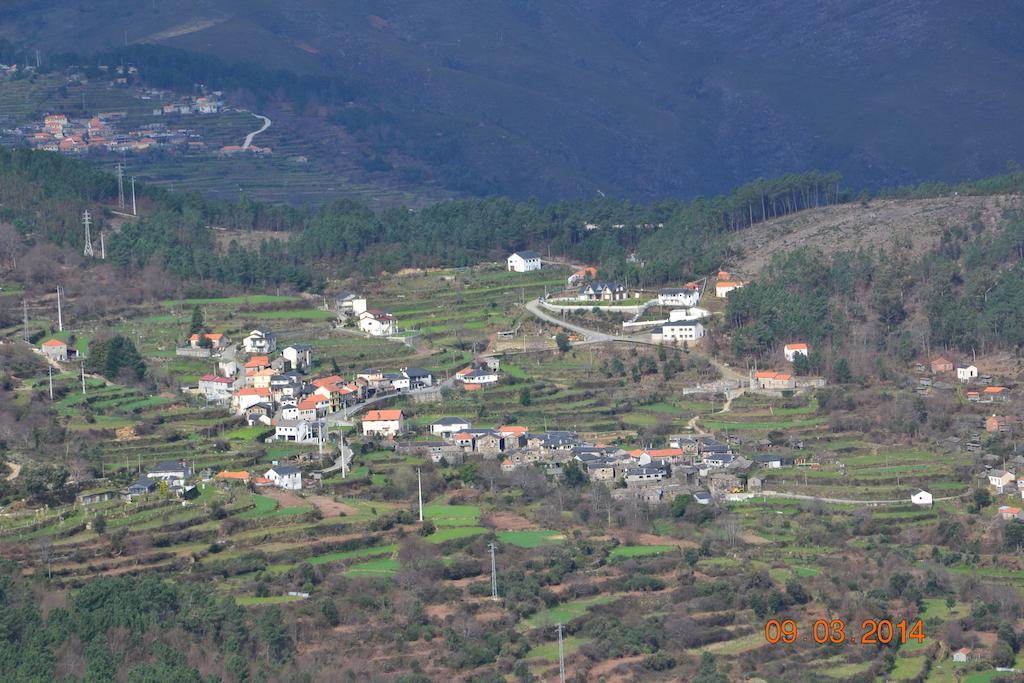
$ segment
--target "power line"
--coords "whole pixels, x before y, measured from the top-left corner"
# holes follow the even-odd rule
[[[494,543],[489,543],[488,548],[490,552],[491,566],[491,581],[492,599],[497,600],[498,597],[497,590],[496,565],[495,554],[496,547]]]
[[[565,667],[564,656],[563,633],[563,625],[559,622],[558,627],[559,662],[559,677],[560,683],[565,683]]]
[[[119,209],[124,210],[126,205],[124,187],[124,167],[120,162],[117,165],[118,195],[118,203]]]
[[[422,523],[424,521],[423,506],[422,484],[421,469],[417,467],[418,487],[419,517],[419,521]],[[492,554],[492,565],[493,563],[493,552]],[[342,454],[343,459],[345,454]]]
[[[85,209],[82,220],[85,228],[85,239],[84,256],[89,257],[94,257],[95,255],[91,239],[90,224],[91,226],[91,217],[89,211]]]

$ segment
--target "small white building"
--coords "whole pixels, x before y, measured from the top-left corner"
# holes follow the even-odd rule
[[[280,441],[287,441],[300,443],[314,441],[318,438],[318,431],[316,427],[316,422],[299,419],[281,419],[276,423],[274,439]]]
[[[521,273],[539,270],[542,266],[540,254],[534,251],[527,250],[514,253],[507,258],[507,270],[511,272],[517,272]]]
[[[233,392],[233,381],[225,377],[221,377],[211,374],[207,374],[200,378],[198,384],[198,389],[201,394],[205,396],[208,401],[221,402],[230,400]]]
[[[440,436],[444,438],[449,438],[459,432],[473,428],[471,423],[463,418],[453,417],[442,417],[430,425],[431,434]]]
[[[301,471],[298,467],[290,465],[275,465],[265,473],[264,477],[271,480],[275,486],[288,490],[302,490],[302,480]]]
[[[42,344],[40,352],[49,359],[55,361],[66,361],[68,358],[68,347],[66,343],[60,340],[54,339],[50,339]]]
[[[669,312],[669,322],[680,322],[697,320],[701,320],[710,316],[710,312],[706,309],[695,307],[690,308],[674,309]]]
[[[933,497],[931,493],[921,489],[915,489],[911,495],[911,502],[916,505],[930,507],[933,502]]]
[[[960,382],[967,383],[978,377],[978,368],[973,365],[968,365],[966,366],[958,366],[956,369],[957,378]]]
[[[687,341],[696,341],[702,339],[705,335],[705,328],[700,322],[694,321],[682,321],[678,322],[670,322],[656,329],[652,333],[652,341],[656,343],[677,343]]]
[[[405,422],[403,410],[371,410],[367,412],[362,422],[362,432],[364,436],[381,436],[393,438],[405,432]]]
[[[340,292],[335,299],[335,308],[338,315],[343,318],[356,317],[367,310],[367,303],[366,299],[352,292]]]
[[[626,299],[628,294],[627,290],[622,284],[615,282],[592,282],[580,288],[578,298],[585,301],[617,301]]]
[[[457,377],[461,381],[466,384],[474,384],[479,385],[496,383],[500,380],[498,373],[490,370],[481,368]]]
[[[1004,488],[1008,488],[1015,480],[1014,474],[1000,469],[993,469],[988,471],[987,476],[990,486],[996,489],[996,492],[1001,494],[1004,492]]]
[[[798,354],[807,357],[809,354],[809,348],[808,344],[801,342],[795,342],[784,345],[784,355],[786,360],[792,363]]]
[[[359,329],[367,334],[380,337],[391,336],[397,333],[397,322],[395,317],[390,313],[383,311],[370,309],[365,311],[359,315]]]
[[[954,662],[961,663],[965,663],[971,661],[972,649],[965,647],[954,652],[952,658]]]
[[[715,292],[717,298],[727,298],[728,294],[737,289],[741,288],[745,285],[742,281],[734,280],[720,280],[716,284]]]
[[[191,474],[191,467],[184,461],[162,461],[155,465],[146,473],[146,477],[154,481],[161,481],[165,482],[170,486],[183,487],[186,480],[190,478]]]
[[[295,344],[284,348],[282,351],[282,357],[288,361],[292,370],[306,370],[312,365],[312,347],[308,344]]]
[[[251,331],[242,341],[243,349],[246,353],[253,354],[268,354],[276,350],[276,335],[268,328],[258,328]]]
[[[700,297],[699,288],[684,287],[682,288],[667,288],[661,289],[658,295],[658,303],[662,306],[680,306],[689,308],[697,305]]]

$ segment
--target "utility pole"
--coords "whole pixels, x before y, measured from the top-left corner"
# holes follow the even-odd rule
[[[61,298],[61,287],[58,285],[56,289],[57,299],[57,303],[58,321],[59,331],[63,331],[62,315]]]
[[[95,255],[91,239],[91,234],[90,230],[91,218],[89,211],[85,209],[82,220],[85,228],[85,237],[84,256],[89,257],[94,257]]]
[[[133,216],[137,216],[136,194],[135,187],[135,176],[131,176],[131,190],[132,206],[132,210]]]
[[[29,338],[28,318],[27,307],[27,301],[23,299],[23,335],[24,341],[28,342]]]
[[[341,457],[342,465],[342,476],[344,480],[347,476],[347,469],[345,449],[344,438],[344,431],[341,431],[339,439],[339,449]]]
[[[490,552],[491,566],[491,581],[492,599],[497,600],[498,598],[497,590],[496,569],[495,551],[496,547],[494,543],[489,543],[488,548]]]
[[[52,403],[54,397],[53,392],[52,370],[52,366],[48,366],[49,386],[49,396]]]
[[[560,622],[557,627],[558,631],[559,657],[559,677],[560,683],[565,683],[565,668],[564,655],[563,632],[563,626]]]
[[[422,523],[424,521],[423,508],[422,484],[421,469],[417,467],[418,487],[419,517],[419,521]]]
[[[84,370],[84,361],[82,361],[81,366],[81,372],[82,392],[84,396],[86,393],[86,386]]]
[[[123,211],[125,208],[124,175],[124,164],[118,163],[116,167],[117,171],[118,189],[118,203],[119,209]]]
[[[104,233],[101,229],[100,236],[101,256],[101,260],[105,260],[105,246]]]

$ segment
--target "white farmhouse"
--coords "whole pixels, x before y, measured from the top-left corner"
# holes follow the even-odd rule
[[[681,321],[679,322],[670,322],[656,329],[652,334],[652,341],[656,343],[676,343],[686,341],[696,341],[705,337],[705,328],[699,321]]]
[[[244,352],[252,354],[268,354],[272,352],[276,349],[276,335],[268,328],[258,328],[251,331],[242,341]]]
[[[527,250],[514,253],[507,258],[507,271],[523,273],[538,270],[542,267],[540,254],[534,251]]]
[[[292,490],[302,490],[302,483],[301,470],[297,467],[289,465],[275,465],[265,473],[264,477],[271,480],[275,486],[283,489]]]
[[[785,359],[789,362],[794,362],[795,356],[799,354],[807,357],[809,354],[809,348],[808,344],[801,342],[795,342],[784,345],[784,353]]]
[[[931,506],[933,502],[933,497],[931,493],[921,489],[915,489],[911,495],[911,502],[916,505],[923,506]]]
[[[233,390],[233,381],[225,377],[220,377],[212,374],[208,374],[203,376],[199,379],[198,386],[198,390],[208,401],[217,402],[227,401],[231,398]]]
[[[391,410],[371,410],[367,412],[362,422],[362,432],[364,436],[381,436],[392,438],[406,431],[403,410]]]
[[[302,371],[308,369],[312,363],[312,347],[308,344],[295,344],[289,346],[282,350],[282,357],[287,360],[292,370],[298,370]]]
[[[275,426],[275,433],[274,438],[279,441],[304,442],[315,441],[318,437],[317,423],[299,419],[279,419]]]
[[[364,332],[373,336],[383,337],[393,335],[397,333],[397,322],[394,316],[388,312],[372,309],[365,311],[359,315],[359,329]]]
[[[680,306],[689,308],[697,305],[700,297],[699,289],[692,287],[685,287],[681,288],[665,288],[661,290],[658,295],[658,303],[662,306]]]
[[[154,466],[147,472],[146,477],[154,481],[164,481],[170,486],[183,487],[185,482],[191,475],[191,467],[184,461],[162,461]]]
[[[471,423],[464,419],[456,417],[442,417],[430,425],[431,434],[445,438],[449,438],[459,432],[473,428]]]
[[[957,378],[960,382],[967,383],[978,377],[978,368],[972,364],[967,366],[958,366],[956,369]]]
[[[343,318],[356,317],[367,310],[367,303],[366,299],[352,292],[340,292],[335,299],[335,308],[338,316]]]

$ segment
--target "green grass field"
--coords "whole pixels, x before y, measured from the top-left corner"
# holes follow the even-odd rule
[[[387,558],[381,558],[353,565],[346,570],[346,575],[352,577],[369,577],[384,578],[389,577],[399,570],[399,564],[397,559]]]
[[[563,603],[554,607],[540,611],[520,622],[520,628],[524,630],[547,627],[561,623],[565,624],[573,619],[582,615],[592,607],[612,602],[616,597],[609,595],[599,595]]]
[[[559,532],[551,530],[525,530],[521,531],[500,531],[496,534],[498,542],[525,548],[534,548],[546,544],[563,540]]]
[[[666,545],[651,545],[649,546],[619,546],[611,550],[609,557],[613,560],[617,560],[661,554],[667,553],[678,549],[674,546]]]

